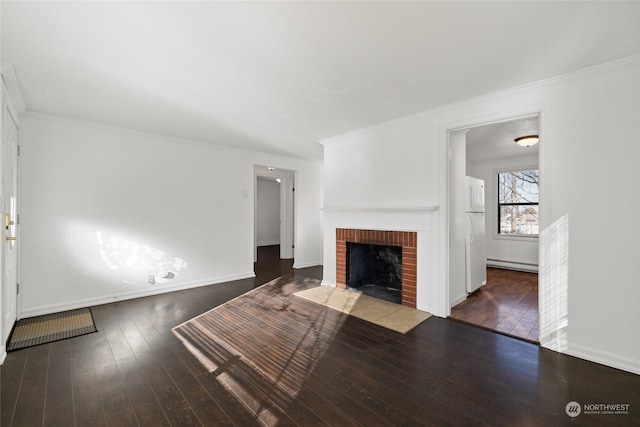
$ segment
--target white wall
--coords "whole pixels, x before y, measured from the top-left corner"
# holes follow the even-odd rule
[[[540,321],[542,346],[640,374],[640,223],[638,213],[640,209],[640,181],[636,172],[640,149],[638,138],[640,131],[640,57],[635,57],[558,78],[457,103],[325,140],[325,206],[356,210],[367,206],[422,205],[433,203],[439,205],[439,251],[429,256],[438,257],[436,280],[427,284],[426,293],[436,296],[437,301],[429,301],[438,316],[448,315],[449,304],[447,257],[439,255],[448,253],[448,131],[508,118],[540,112],[541,129],[541,204]],[[567,274],[548,256],[566,235],[568,241]],[[325,276],[330,281],[336,270],[326,253]],[[567,300],[552,298],[559,287],[564,288]],[[325,251],[330,253],[332,235],[325,235]]]
[[[538,238],[502,236],[498,235],[497,218],[497,172],[511,170],[538,168],[538,156],[524,156],[510,159],[498,159],[490,161],[469,163],[467,169],[467,174],[485,180],[485,213],[487,237],[486,242],[488,265],[536,272],[538,268]]]
[[[257,183],[257,187],[256,228],[257,226],[256,240],[257,246],[261,246],[276,245],[280,244],[280,184],[274,180],[262,179],[258,178]]]
[[[321,229],[322,179],[321,163],[224,148],[201,143],[180,140],[85,122],[29,113],[22,115],[21,199],[21,316],[25,316],[212,283],[253,276],[254,216],[254,164],[266,164],[297,171],[296,268],[320,264],[322,253]],[[158,276],[163,269],[176,273],[176,278],[164,281]],[[147,284],[149,274],[156,274],[156,285]]]

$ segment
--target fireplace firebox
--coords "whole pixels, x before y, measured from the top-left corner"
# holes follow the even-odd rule
[[[348,271],[348,266],[351,262],[347,253],[347,246],[356,243],[367,245],[377,245],[399,247],[401,252],[399,259],[401,266],[400,283],[401,304],[409,307],[416,308],[417,274],[417,233],[409,231],[394,231],[336,228],[336,287],[342,289],[353,286],[347,282],[347,275],[351,278],[353,274]],[[389,271],[394,271],[395,267]]]
[[[401,304],[402,279],[402,247],[398,246],[368,244],[348,242],[347,247],[347,282],[346,287],[356,290],[366,295],[386,300],[394,303]]]

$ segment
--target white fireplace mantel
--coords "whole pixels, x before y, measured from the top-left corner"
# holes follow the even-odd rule
[[[324,224],[324,260],[323,285],[336,286],[336,228],[342,228],[389,231],[413,231],[418,233],[417,260],[417,308],[441,316],[446,316],[441,296],[438,291],[438,233],[439,209],[437,205],[429,206],[373,207],[340,207],[332,206],[323,208]]]

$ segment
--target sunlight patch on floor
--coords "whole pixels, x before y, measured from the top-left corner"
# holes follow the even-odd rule
[[[290,307],[297,302],[292,293],[299,288],[295,283],[287,283],[283,278],[278,278],[207,312],[174,328],[173,332],[230,396],[240,403],[250,417],[269,425],[277,425],[278,415],[284,413],[300,392],[348,316],[324,309],[313,309],[307,312],[302,306]]]
[[[406,333],[432,315],[426,312],[365,295],[354,291],[340,289],[328,286],[317,287],[297,292],[294,295],[339,311],[386,328],[402,333]]]

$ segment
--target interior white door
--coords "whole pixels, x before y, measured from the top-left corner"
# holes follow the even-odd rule
[[[280,189],[281,187],[281,207],[280,211],[281,219],[280,242],[280,255],[281,259],[290,259],[294,258],[294,178],[287,177],[282,179]]]
[[[1,153],[2,197],[3,228],[1,241],[2,249],[2,297],[3,305],[2,338],[5,343],[17,318],[18,299],[17,294],[17,283],[18,279],[17,268],[17,253],[18,249],[17,238],[17,209],[18,129],[17,119],[12,112],[6,96],[4,96],[2,125],[3,124]]]

